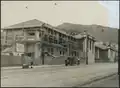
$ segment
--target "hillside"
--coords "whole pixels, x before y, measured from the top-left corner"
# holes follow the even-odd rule
[[[62,24],[57,26],[57,29],[58,27],[60,31],[61,30],[68,32],[67,33],[75,32],[78,33],[84,32],[82,31],[86,30],[90,33],[95,37],[97,37],[95,38],[104,42],[109,42],[118,43],[118,29],[114,28],[107,27],[99,25],[86,25],[76,24],[68,23],[64,23]]]

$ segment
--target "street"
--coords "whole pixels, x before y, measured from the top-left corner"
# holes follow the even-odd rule
[[[71,66],[65,67],[64,65],[60,66],[56,66],[40,67],[35,67],[32,69],[16,69],[18,68],[11,70],[13,69],[2,69],[1,72],[1,86],[4,87],[36,87],[69,87],[74,86],[80,83],[82,83],[88,80],[97,76],[106,75],[110,73],[118,72],[116,71],[118,70],[117,63],[100,63],[98,64],[85,65],[75,66]]]
[[[96,82],[94,82],[90,84],[83,86],[86,87],[119,87],[119,79],[118,81],[119,77],[118,75],[114,75],[114,76],[106,78],[107,79],[103,79]]]

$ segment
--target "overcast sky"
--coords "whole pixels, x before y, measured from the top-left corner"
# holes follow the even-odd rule
[[[54,26],[61,24],[65,22],[67,22],[79,24],[98,24],[106,26],[109,26],[117,28],[119,27],[119,8],[118,1],[90,1],[89,0],[89,4],[87,3],[88,1],[86,1],[85,0],[86,4],[80,4],[84,1],[71,1],[73,2],[67,1],[66,2],[64,1],[60,2],[56,1],[36,1],[2,1],[1,4],[1,27],[5,27],[8,26],[21,22],[33,19],[37,19],[50,24]],[[96,2],[102,5],[105,9],[104,12],[105,10],[108,14],[108,15],[105,19],[103,16],[103,19],[92,15],[90,18],[89,14],[94,13],[95,13],[95,10],[91,11],[93,10],[90,11],[86,8],[93,8],[94,10],[94,7],[92,7],[92,3],[95,2]],[[88,10],[89,13],[86,13],[85,10]],[[99,22],[98,21],[97,23],[98,19],[102,19]],[[105,20],[107,20],[106,22],[107,24],[105,24]],[[102,13],[101,11],[101,15],[105,13]],[[93,21],[92,19],[97,19]],[[83,5],[83,8],[80,7]],[[86,18],[89,17],[90,19]],[[80,14],[84,13],[83,14],[83,15]],[[103,20],[104,22],[101,21]],[[96,13],[98,13],[97,11]],[[87,7],[88,6],[90,7]],[[87,19],[89,20],[86,20]],[[108,20],[108,23],[107,22]]]
[[[107,8],[109,13],[109,25],[113,27],[119,28],[119,1],[100,1],[100,4]]]

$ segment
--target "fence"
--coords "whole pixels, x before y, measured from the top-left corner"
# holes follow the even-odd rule
[[[21,66],[22,64],[21,56],[13,56],[5,55],[1,55],[1,67],[8,66]]]

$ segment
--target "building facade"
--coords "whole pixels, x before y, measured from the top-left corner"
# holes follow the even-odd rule
[[[107,43],[106,45],[99,43],[97,43],[95,37],[85,31],[84,32],[73,36],[68,34],[67,33],[56,28],[50,25],[35,19],[33,20],[31,20],[17,24],[4,28],[3,32],[5,33],[4,40],[6,45],[8,45],[12,48],[9,49],[10,53],[12,52],[13,52],[13,54],[20,56],[23,54],[27,56],[30,56],[34,63],[34,65],[45,64],[64,64],[64,60],[69,56],[74,56],[80,58],[81,63],[89,64],[94,63],[96,62],[94,61],[100,61],[98,60],[104,61],[108,59],[109,59],[109,61],[113,62],[117,55],[117,53],[116,49],[112,48],[112,46],[108,47]],[[4,50],[3,53],[9,53],[7,50]],[[46,52],[49,54],[45,54],[43,58],[43,52],[46,53]],[[55,57],[54,59],[52,58]]]
[[[96,40],[95,39],[92,35],[86,32],[84,32],[84,33],[76,35],[75,37],[78,41],[79,48],[79,52],[80,50],[82,54],[79,55],[83,58],[83,60],[86,64],[90,64],[95,62],[95,48],[94,44]]]
[[[111,45],[113,44],[109,44],[109,45],[105,43],[101,42],[96,42],[95,45],[95,52],[96,50],[95,54],[95,58],[96,62],[114,62],[117,58],[118,52],[116,48]]]
[[[50,25],[42,22],[35,19],[33,20],[32,20],[18,24],[10,26],[10,27],[4,29],[4,32],[6,32],[6,40],[13,48],[13,52],[25,53],[29,53],[29,55],[33,58],[34,64],[47,64],[53,58],[51,57],[45,56],[44,61],[43,61],[41,57],[42,51],[47,52],[52,55],[55,56],[59,57],[60,56],[75,56],[79,55],[76,44],[77,44],[75,37],[69,35],[62,31],[61,31]]]

